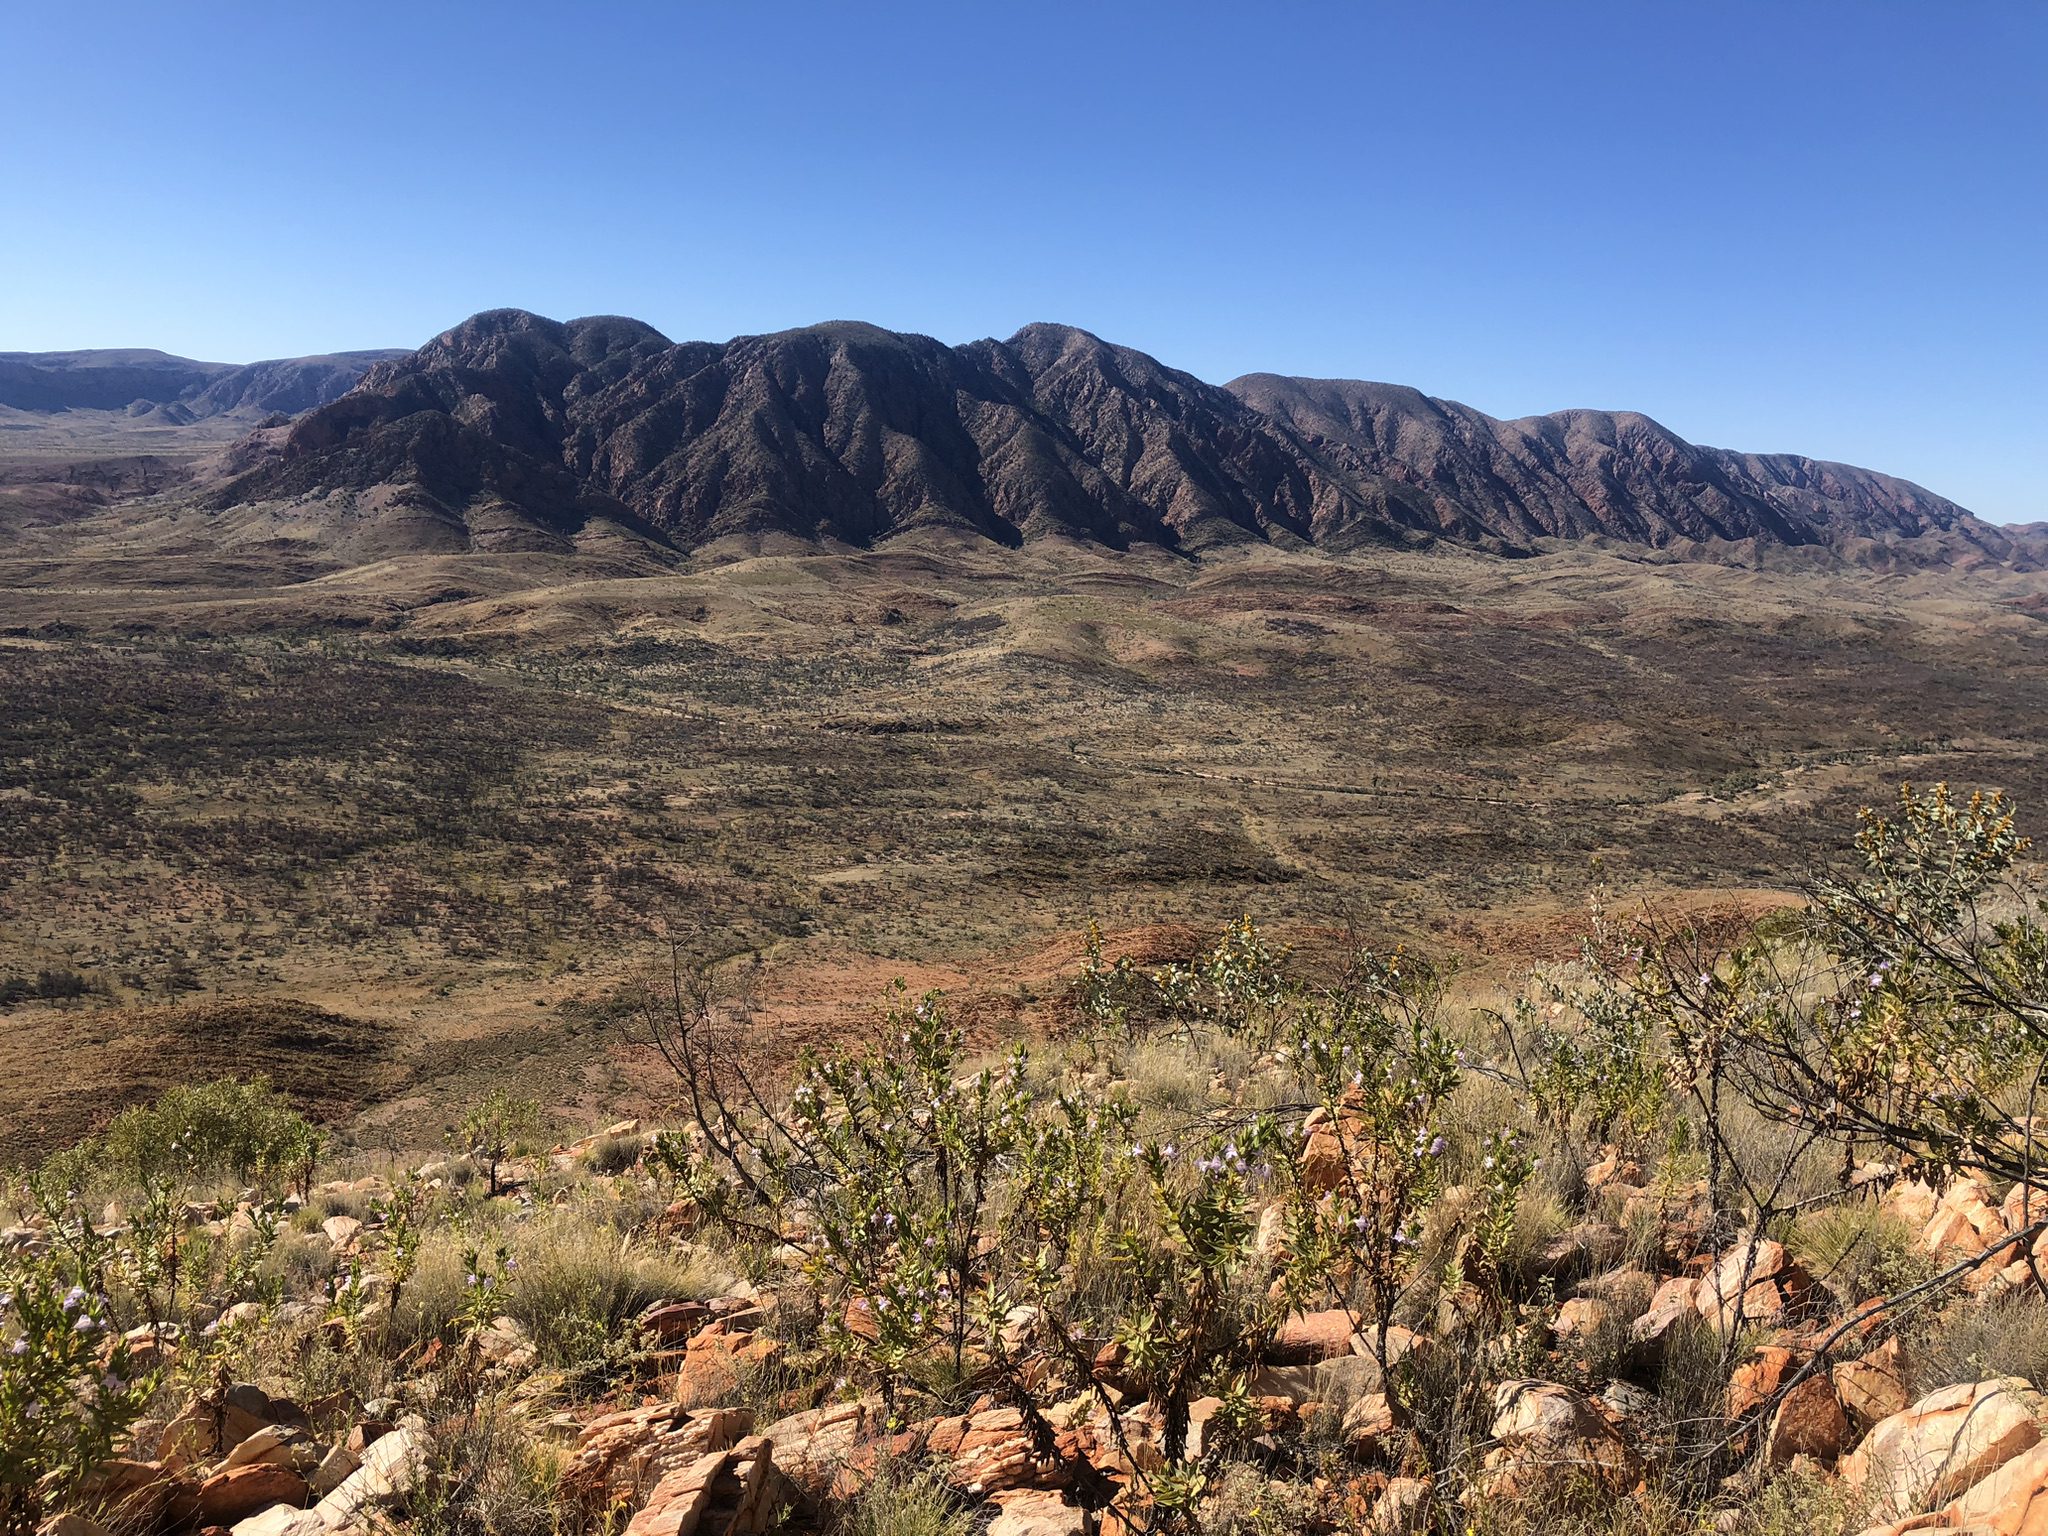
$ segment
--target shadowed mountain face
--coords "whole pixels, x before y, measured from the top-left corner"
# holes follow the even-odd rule
[[[323,405],[347,392],[378,361],[408,355],[400,351],[378,350],[235,365],[195,361],[151,350],[90,350],[58,353],[0,353],[0,405],[29,412],[122,411],[180,423],[226,415],[296,414]]]
[[[671,343],[641,322],[609,317],[558,323],[516,310],[480,314],[413,353],[378,364],[348,395],[236,447],[212,500],[218,508],[383,490],[459,520],[486,505],[562,530],[600,514],[647,527],[686,549],[723,536],[775,534],[861,546],[915,528],[955,528],[1006,544],[1057,534],[1115,546],[1141,541],[1190,550],[1249,540],[1337,548],[1446,539],[1509,552],[1589,535],[1667,549],[1750,543],[1929,561],[2023,558],[2017,546],[1952,502],[1879,473],[1787,456],[1752,456],[1693,446],[1641,415],[1577,411],[1507,422],[1397,386],[1252,375],[1220,388],[1072,328],[1034,324],[1009,339],[953,346],[847,322],[723,343]]]

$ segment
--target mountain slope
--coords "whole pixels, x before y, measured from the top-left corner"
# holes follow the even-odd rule
[[[1225,386],[1257,410],[1298,432],[1344,448],[1366,469],[1413,487],[1451,529],[1482,507],[1492,511],[1494,532],[1524,538],[1606,536],[1657,547],[1679,541],[1762,539],[1787,544],[1837,543],[1850,537],[1913,537],[1950,531],[1971,521],[1962,508],[1907,482],[1853,467],[1786,455],[1746,455],[1692,445],[1641,414],[1577,410],[1507,422],[1400,386],[1253,374]]]
[[[458,523],[479,507],[564,533],[599,515],[654,530],[680,547],[764,533],[860,546],[917,528],[950,528],[1008,545],[1055,534],[1118,547],[1138,541],[1187,550],[1247,541],[1336,548],[1445,539],[1513,553],[1588,536],[1685,553],[1723,546],[1814,547],[1865,559],[1936,561],[2025,558],[2020,547],[1952,502],[1883,474],[1789,456],[1744,455],[1692,445],[1642,415],[1578,410],[1508,422],[1398,386],[1251,375],[1220,388],[1076,329],[1045,324],[962,347],[845,321],[725,343],[673,343],[640,322],[608,316],[562,323],[507,309],[478,315],[413,353],[377,363],[351,392],[284,427],[256,434],[225,457],[211,505],[226,508],[373,492]]]

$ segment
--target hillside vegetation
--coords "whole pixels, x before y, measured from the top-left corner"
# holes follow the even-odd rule
[[[635,993],[634,1012],[673,1073],[661,1130],[628,1120],[549,1152],[540,1107],[502,1087],[450,1117],[448,1146],[382,1154],[329,1141],[262,1082],[179,1090],[19,1175],[0,1251],[0,1526],[61,1536],[230,1529],[240,1536],[397,1528],[436,1533],[1054,1532],[2034,1530],[2048,1501],[2048,1208],[2035,1110],[2048,1060],[2048,934],[2011,807],[1932,788],[1862,818],[1852,851],[1811,872],[1811,900],[1721,942],[1695,925],[1593,908],[1577,958],[1537,968],[1505,1009],[1467,1012],[1427,954],[1369,947],[1311,966],[1240,921],[1195,962],[1148,968],[1091,945],[1046,1036],[977,1058],[938,995],[890,997],[868,1042],[806,1057],[786,1086],[768,1083],[724,974],[678,961]]]

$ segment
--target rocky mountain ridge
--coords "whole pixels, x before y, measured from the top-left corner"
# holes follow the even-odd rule
[[[513,309],[481,313],[412,353],[377,362],[347,394],[236,446],[207,497],[216,510],[375,493],[372,505],[477,541],[484,528],[546,539],[570,535],[597,517],[626,523],[685,550],[735,535],[861,547],[913,529],[952,529],[1009,546],[1054,535],[1117,548],[1140,542],[1189,552],[1249,542],[1336,549],[1449,541],[1505,553],[1533,553],[1554,540],[1600,539],[1687,555],[1760,548],[1808,549],[1877,564],[2031,563],[2030,546],[1922,487],[1871,471],[1789,455],[1752,455],[1693,445],[1643,415],[1576,410],[1507,422],[1397,386],[1252,374],[1218,387],[1075,328],[1044,324],[960,346],[846,321],[720,343],[672,342],[642,322],[607,316],[561,323]]]

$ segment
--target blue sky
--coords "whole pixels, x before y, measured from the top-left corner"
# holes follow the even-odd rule
[[[0,350],[140,344],[224,361],[419,341],[483,307],[637,315],[681,340],[855,317],[959,342],[1046,318],[1080,325],[1218,382],[1250,369],[1394,380],[1509,416],[1574,406],[1642,409],[1699,442],[1845,459],[1909,476],[1999,521],[2048,517],[2048,5],[2038,0],[1770,0],[1275,3],[614,4],[143,4],[16,0],[0,37]]]

